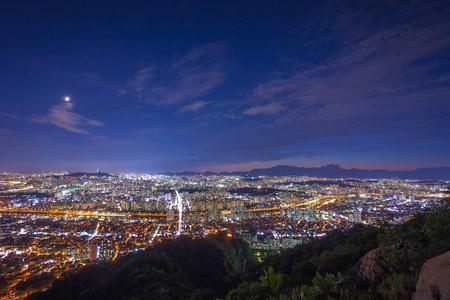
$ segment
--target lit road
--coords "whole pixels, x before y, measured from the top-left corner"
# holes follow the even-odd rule
[[[111,212],[84,211],[66,210],[38,209],[24,209],[15,208],[11,209],[0,209],[0,213],[19,213],[42,214],[48,214],[71,215],[107,217],[122,216],[152,217],[159,218],[166,218],[168,214],[164,213],[142,213],[121,212],[117,213]],[[317,206],[318,209],[324,206],[335,202],[338,198],[342,198],[342,196],[323,196],[299,203],[281,207],[263,208],[248,209],[247,212],[274,212],[278,211],[282,208],[304,206]],[[173,216],[178,217],[178,213]]]
[[[316,205],[320,206],[316,208],[318,208],[333,203],[338,199],[336,198],[342,198],[342,196],[324,196],[319,198],[315,198],[311,200],[295,204],[285,206],[281,207],[263,208],[250,209],[246,211],[249,212],[271,212],[280,210],[282,208],[286,208],[290,206],[292,207],[305,206]]]
[[[64,210],[38,209],[40,210],[34,209],[21,209],[15,208],[13,209],[0,209],[0,213],[19,213],[42,214],[52,214],[69,215],[92,216],[128,216],[151,217],[167,217],[167,214],[157,213],[132,213],[122,212],[118,213],[108,212],[84,211]]]

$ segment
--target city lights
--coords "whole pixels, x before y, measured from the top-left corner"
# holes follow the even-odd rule
[[[333,229],[347,229],[357,224],[376,226],[381,223],[400,224],[406,221],[415,213],[439,206],[446,185],[445,181],[425,182],[410,180],[387,179],[382,181],[345,179],[327,179],[302,176],[256,177],[249,180],[245,177],[212,175],[172,176],[161,175],[88,173],[70,174],[12,174],[4,173],[1,178],[0,205],[1,220],[0,225],[0,262],[6,272],[6,279],[11,281],[9,292],[16,293],[15,284],[43,271],[48,272],[54,279],[86,265],[104,261],[113,261],[128,254],[145,249],[163,241],[185,235],[195,238],[201,238],[219,232],[226,232],[228,237],[242,238],[256,251],[278,251],[322,237]],[[19,298],[25,295],[17,293]]]

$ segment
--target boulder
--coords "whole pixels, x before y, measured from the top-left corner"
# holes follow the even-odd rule
[[[378,257],[386,252],[387,250],[380,247],[370,251],[364,255],[353,269],[358,275],[361,278],[368,281],[372,281],[383,273],[383,269],[381,267],[378,263]]]
[[[365,254],[353,268],[359,277],[365,280],[370,282],[374,281],[378,277],[382,277],[384,274],[384,270],[380,265],[378,261],[380,256],[391,252],[395,253],[401,250],[406,251],[409,256],[414,256],[418,255],[409,249],[405,249],[405,245],[402,243],[397,243],[387,247],[379,247],[370,251]]]
[[[450,299],[450,251],[449,251],[425,262],[421,270],[418,282],[416,286],[416,291],[413,295],[412,300],[424,300],[428,299],[433,300],[446,300]]]

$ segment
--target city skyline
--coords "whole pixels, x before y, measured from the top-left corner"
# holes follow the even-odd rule
[[[423,167],[450,167],[449,76],[450,21],[448,5],[443,1],[400,3],[392,1],[300,3],[296,1],[273,3],[268,1],[215,3],[166,1],[147,3],[110,1],[89,3],[40,1],[23,6],[20,2],[0,4],[1,50],[0,67],[0,171],[96,171],[116,172],[241,171],[283,165],[310,167],[338,164],[343,168],[412,170]]]

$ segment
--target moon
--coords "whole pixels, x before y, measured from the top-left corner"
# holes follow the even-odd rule
[[[63,99],[67,102],[71,101],[70,100],[70,98],[68,96]]]

